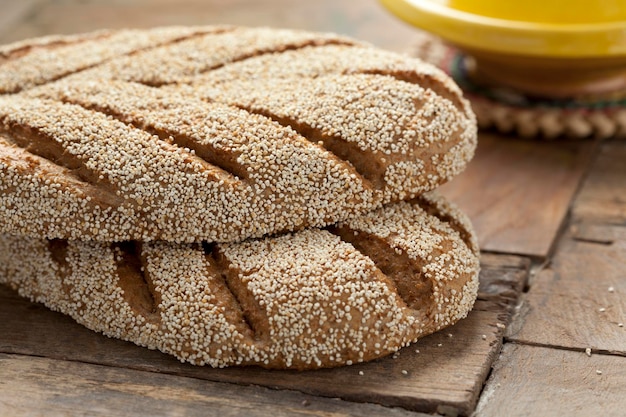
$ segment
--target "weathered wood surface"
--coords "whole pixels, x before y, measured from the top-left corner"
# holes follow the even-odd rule
[[[573,222],[579,222],[583,220],[596,222],[605,222],[617,224],[626,222],[626,141],[620,141],[616,141],[603,144],[597,157],[592,166],[584,186],[576,200],[572,212]]]
[[[366,415],[420,417],[426,415],[395,408],[388,408],[373,404],[356,404],[334,399],[320,398],[288,390],[276,391],[259,387],[244,387],[189,378],[61,360],[13,355],[0,354],[0,415],[14,417],[39,415],[48,417],[59,416],[144,416],[148,417],[169,416],[273,416],[277,417],[306,416],[362,416]]]
[[[582,241],[566,238],[562,243],[550,267],[542,271],[533,282],[529,292],[524,298],[519,314],[507,335],[509,339],[518,342],[571,348],[581,350],[588,348],[598,351],[626,355],[626,292],[626,241],[620,241],[610,244]]]
[[[528,293],[523,295],[522,302],[508,330],[502,353],[495,363],[490,379],[482,393],[476,412],[476,417],[509,416],[623,416],[626,409],[626,288],[626,210],[624,195],[626,187],[625,145],[616,142],[603,144],[579,193],[574,201],[570,224],[558,242],[548,265],[531,281]]]
[[[499,255],[484,253],[481,256],[481,266],[479,295],[474,307],[475,310],[488,311],[497,311],[502,315],[501,322],[509,322],[511,313],[518,302],[518,299],[527,282],[528,275],[531,265],[529,258],[521,257],[513,255]]]
[[[626,222],[626,143],[607,143],[602,146],[591,171],[574,203],[573,223],[560,241],[550,266],[541,272],[533,282],[508,337],[512,340],[519,342],[564,347],[582,350],[589,348],[593,350],[626,356],[626,224],[614,224],[621,220]]]
[[[17,297],[13,291],[0,286],[0,352],[8,354],[31,355],[167,374],[198,379],[247,385],[253,384],[278,389],[287,389],[324,397],[336,397],[360,403],[374,403],[425,412],[471,413],[490,368],[501,346],[504,330],[510,318],[510,314],[524,285],[529,265],[528,261],[520,257],[487,255],[483,263],[479,301],[469,317],[451,328],[425,338],[413,345],[400,351],[398,355],[369,363],[334,369],[306,372],[267,371],[259,368],[210,369],[181,364],[173,358],[155,351],[150,351],[125,342],[110,339],[87,330],[67,317]]]
[[[570,228],[571,237],[576,240],[609,245],[626,241],[626,224],[622,225],[616,225],[608,224],[583,222],[572,225]]]
[[[477,232],[481,249],[495,252],[519,254],[543,258],[547,257],[567,214],[572,197],[578,188],[593,154],[595,145],[591,142],[550,143],[518,139],[483,133],[479,137],[479,143],[476,155],[465,172],[441,188],[442,193],[458,204],[471,219]]]
[[[581,352],[507,343],[503,348],[502,353],[486,386],[476,411],[475,417],[537,417],[587,416],[624,417],[626,408],[626,358],[617,356],[593,354],[589,356]]]

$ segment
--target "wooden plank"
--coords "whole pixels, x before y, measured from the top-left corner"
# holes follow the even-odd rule
[[[481,249],[488,251],[519,254],[543,258],[547,257],[570,206],[570,202],[582,179],[595,145],[588,141],[571,142],[567,143],[538,142],[482,133],[479,137],[479,143],[476,155],[465,172],[441,188],[442,193],[458,205],[471,219],[477,232]]]
[[[618,225],[603,224],[584,222],[575,224],[570,227],[570,232],[573,238],[577,240],[610,245],[619,242],[626,241],[626,225],[622,226]]]
[[[85,1],[73,0],[60,2],[50,2],[43,7],[25,24],[5,36],[5,42],[54,33],[79,33],[102,28],[147,27],[167,25],[185,25],[230,24],[252,26],[271,26],[335,32],[355,37],[385,48],[401,51],[407,50],[414,33],[414,29],[395,18],[376,2],[364,2],[360,0],[322,0],[314,2],[299,0],[240,0],[235,3],[222,0],[132,0],[121,2],[112,2],[105,0]]]
[[[305,372],[269,371],[254,367],[219,369],[202,368],[179,363],[172,357],[137,347],[132,344],[106,338],[81,328],[62,315],[47,319],[53,313],[43,310],[37,315],[41,322],[36,324],[12,321],[12,326],[2,325],[2,350],[89,363],[96,363],[112,367],[147,371],[219,382],[227,382],[240,385],[258,385],[275,389],[289,389],[324,397],[338,397],[348,401],[373,403],[425,412],[457,410],[454,413],[469,414],[475,405],[478,394],[501,343],[502,331],[497,326],[497,313],[475,311],[460,325],[442,333],[425,338],[409,348],[402,350],[397,358],[390,357],[374,362],[341,368]],[[28,305],[10,304],[3,301],[0,317],[4,320],[5,305],[17,314],[27,314]],[[63,322],[65,328],[75,327],[60,334],[58,322]],[[17,326],[30,326],[28,333],[20,332]]]
[[[356,402],[373,401],[379,404],[430,413],[435,412],[467,415],[473,410],[483,383],[500,347],[503,333],[498,326],[498,316],[496,312],[474,311],[469,317],[457,325],[442,332],[429,336],[402,350],[396,355],[369,363],[334,369],[314,371],[303,374],[291,372],[268,372],[257,369],[244,370],[235,368],[216,371],[213,375],[223,381],[239,383],[251,383],[278,388],[289,388],[322,396],[335,396]]]
[[[527,273],[528,261],[517,257],[486,256],[481,277],[480,301],[469,317],[451,328],[425,338],[401,351],[398,355],[369,363],[340,368],[306,372],[269,371],[254,367],[243,368],[213,369],[181,364],[172,357],[98,335],[74,323],[71,319],[16,297],[13,292],[5,288],[0,291],[0,352],[32,355],[189,377],[206,380],[247,385],[253,384],[278,389],[289,389],[324,397],[336,397],[355,402],[369,402],[423,412],[438,412],[452,414],[469,414],[474,408],[481,388],[502,342],[504,328],[508,323],[511,310],[525,281]]]
[[[508,322],[511,314],[517,303],[518,299],[526,284],[531,263],[529,259],[512,255],[498,255],[485,253],[481,255],[481,269],[479,293],[474,309],[484,311],[495,311],[503,314],[501,321]]]
[[[334,399],[321,398],[286,390],[276,391],[259,387],[243,387],[230,384],[224,384],[183,377],[73,362],[17,355],[0,354],[0,415],[13,417],[38,415],[53,416],[101,416],[120,415],[132,417],[183,416],[270,416],[274,417],[307,416],[362,416],[366,415],[419,417],[427,415],[370,404],[356,404]]]
[[[622,417],[626,408],[625,388],[626,384],[626,358],[607,355],[593,355],[589,358],[584,353],[507,343],[504,347],[500,358],[496,364],[479,403],[475,417],[520,417],[525,416],[559,417],[563,416],[576,417],[598,416],[609,417]]]
[[[574,221],[622,223],[626,222],[626,140],[604,143],[580,192],[577,198],[572,211]]]
[[[591,239],[577,240],[569,236],[565,237],[560,245],[550,267],[539,274],[524,298],[523,306],[510,329],[508,337],[515,342],[565,347],[573,349],[584,350],[590,347],[593,351],[608,352],[620,355],[626,355],[626,275],[626,243],[624,227],[610,226],[603,226],[601,230],[612,230],[606,234],[611,237],[610,242],[597,243]],[[588,236],[595,237],[589,233],[597,233],[598,229],[578,228],[579,232],[587,230]]]

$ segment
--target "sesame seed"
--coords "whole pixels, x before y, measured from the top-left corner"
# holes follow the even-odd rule
[[[390,205],[353,223],[365,238],[371,233],[389,244],[404,244],[405,253],[437,254],[423,268],[440,292],[449,292],[437,282],[444,282],[459,289],[455,298],[442,299],[435,296],[430,302],[437,313],[432,320],[407,305],[371,259],[337,236],[321,229],[309,229],[296,233],[236,243],[218,243],[213,250],[227,264],[220,266],[197,245],[160,242],[142,242],[139,247],[143,278],[150,283],[154,305],[143,307],[125,293],[120,266],[127,255],[119,244],[79,241],[57,241],[65,246],[65,261],[69,267],[62,267],[48,240],[4,235],[0,242],[0,280],[20,289],[20,293],[70,316],[88,328],[171,354],[184,362],[219,367],[254,363],[271,368],[291,367],[301,369],[360,362],[389,354],[399,355],[398,349],[426,335],[456,322],[471,310],[477,291],[478,260],[462,242],[440,255],[441,246],[432,244],[444,235],[461,241],[458,233],[415,203],[400,202]],[[246,321],[241,312],[245,307],[233,307],[237,302],[231,291],[248,293],[256,302],[254,320]],[[411,247],[431,242],[418,251]]]
[[[146,48],[151,48],[170,43],[178,39],[194,36],[201,33],[219,32],[226,28],[216,26],[200,28],[169,27],[144,30],[103,31],[85,35],[76,35],[72,37],[66,37],[57,47],[51,48],[47,47],[34,48],[33,52],[5,62],[0,73],[0,94],[15,92],[59,78],[70,73],[101,64],[113,58],[130,54]],[[46,40],[32,40],[36,44],[45,46]],[[28,41],[15,45],[24,47]],[[4,48],[11,49],[10,45]]]
[[[12,48],[24,48],[25,43],[5,48],[8,59],[0,69],[0,150],[20,153],[19,161],[36,160],[40,168],[33,174],[13,158],[2,160],[4,187],[0,187],[0,231],[37,237],[99,240],[236,241],[310,227],[319,227],[354,217],[387,203],[414,197],[446,181],[464,169],[476,146],[475,118],[457,86],[443,72],[416,59],[379,50],[339,36],[299,31],[215,26],[108,32],[67,39],[54,47],[34,47],[25,54],[11,54]],[[12,133],[15,125],[38,134],[26,148],[36,151],[44,143],[53,143],[60,155],[70,159],[65,168],[35,155],[18,150]],[[336,147],[348,149],[345,161],[333,153]],[[351,164],[360,154],[369,160],[361,166]],[[78,179],[73,173],[78,165],[86,176]],[[46,40],[32,40],[34,45],[46,45]],[[293,129],[306,126],[300,133]]]
[[[72,37],[52,37],[0,47],[0,232],[0,281],[95,331],[173,355],[182,362],[219,367],[256,364],[268,368],[308,369],[357,363],[392,354],[424,336],[454,324],[470,312],[478,291],[478,244],[467,217],[441,197],[427,192],[464,170],[476,147],[476,120],[459,88],[443,72],[418,60],[372,48],[340,36],[299,31],[212,26],[141,31],[106,31]],[[371,255],[323,227],[339,222],[352,230],[355,241],[371,238],[381,241],[388,257],[403,257],[432,291],[417,303],[407,301]]]

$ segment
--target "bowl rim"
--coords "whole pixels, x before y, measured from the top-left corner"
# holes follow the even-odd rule
[[[479,15],[456,9],[432,0],[379,0],[387,9],[408,23],[438,35],[462,48],[520,55],[543,56],[570,58],[607,57],[626,56],[626,21],[616,21],[600,23],[539,23],[509,20]]]

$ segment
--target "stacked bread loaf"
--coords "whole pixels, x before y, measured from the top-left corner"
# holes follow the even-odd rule
[[[380,50],[337,35],[284,30],[212,26],[113,31],[27,40],[0,49],[0,282],[96,331],[174,355],[184,362],[215,367],[256,364],[267,368],[309,369],[355,363],[381,357],[465,317],[472,306],[477,293],[478,249],[470,223],[456,208],[431,191],[463,170],[476,146],[475,118],[456,85],[443,72],[418,60]]]

